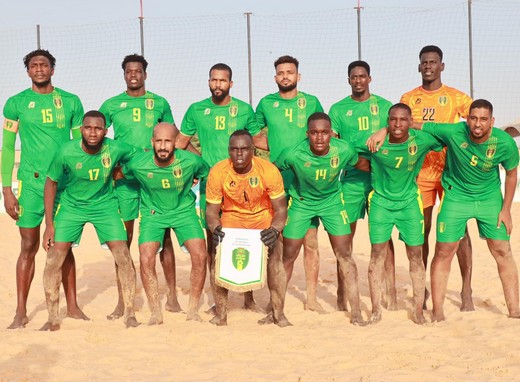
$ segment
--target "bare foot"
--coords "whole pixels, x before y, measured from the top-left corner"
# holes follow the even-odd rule
[[[283,313],[279,319],[275,319],[274,322],[277,326],[281,327],[294,326],[288,320],[285,316]]]
[[[372,313],[371,317],[369,319],[368,323],[371,325],[379,323],[382,319],[382,315],[381,312],[377,312],[379,313]]]
[[[438,322],[445,321],[446,319],[444,314],[443,311],[442,311],[438,313],[435,311],[433,311],[432,314],[432,322]]]
[[[516,313],[512,313],[508,315],[508,318],[519,319],[520,319],[520,312],[514,312]]]
[[[43,331],[55,331],[60,330],[60,324],[58,323],[47,322],[38,330]]]
[[[156,314],[158,315],[152,314],[148,322],[148,325],[151,326],[155,325],[159,325],[163,324],[163,319],[162,314]]]
[[[192,321],[203,322],[203,321],[199,315],[198,313],[189,313],[188,312],[186,321]]]
[[[470,294],[461,292],[461,300],[462,300],[461,304],[460,311],[474,311],[475,309],[473,304],[471,292]]]
[[[350,320],[351,324],[352,324],[356,326],[365,326],[369,323],[368,322],[363,320],[363,318],[360,311],[356,313],[352,312]]]
[[[424,325],[426,322],[426,320],[423,313],[421,312],[419,313],[414,313],[412,316],[412,321],[416,324],[420,325]]]
[[[132,327],[136,327],[140,325],[140,323],[136,320],[135,316],[131,316],[125,319],[125,324],[127,328]]]
[[[261,325],[273,324],[274,322],[273,314],[271,313],[269,313],[262,319],[258,321],[258,324]]]
[[[7,327],[7,329],[11,329],[24,328],[29,321],[28,317],[26,315],[22,316],[16,315],[15,316],[12,323]]]
[[[124,305],[120,305],[118,304],[112,313],[106,316],[107,319],[110,320],[115,320],[120,318],[123,317],[124,313]]]
[[[245,299],[244,304],[244,309],[247,310],[258,313],[265,313],[265,311],[257,305],[254,299]]]
[[[75,319],[79,319],[87,321],[90,321],[90,318],[84,314],[84,313],[78,306],[76,309],[72,310],[67,309],[67,317]]]
[[[326,313],[324,309],[321,305],[317,300],[312,300],[314,301],[307,300],[304,304],[304,309],[316,312],[320,314],[322,314]]]
[[[214,304],[207,310],[203,312],[206,314],[211,314],[216,315],[216,305]]]
[[[219,318],[218,316],[214,316],[210,321],[210,323],[215,325],[218,326],[227,326],[227,318]]]
[[[165,306],[165,310],[175,313],[182,312],[182,310],[178,301],[177,298],[171,298],[173,299],[167,298],[167,300]]]

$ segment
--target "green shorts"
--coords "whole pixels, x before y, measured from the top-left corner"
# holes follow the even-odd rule
[[[401,201],[391,201],[376,194],[372,191],[369,196],[369,209],[368,213],[369,233],[371,244],[378,244],[387,242],[391,237],[392,231],[395,225],[399,232],[399,239],[409,246],[418,246],[423,244],[424,240],[424,221],[421,194],[418,192],[417,198]]]
[[[497,190],[495,194],[489,197],[485,200],[470,200],[466,201],[451,197],[445,192],[439,207],[439,212],[437,220],[437,241],[451,243],[459,241],[464,235],[468,219],[476,218],[480,237],[488,239],[503,240],[509,240],[511,236],[507,235],[504,223],[497,229],[498,216],[502,208],[503,202],[501,191]]]
[[[289,191],[289,187],[294,180],[295,178],[294,172],[291,170],[282,170],[281,173],[284,184],[284,189],[288,205],[289,205],[290,201]],[[320,224],[320,222],[318,217],[314,217],[311,221],[310,228],[318,228]]]
[[[355,183],[342,183],[342,191],[345,204],[345,208],[348,214],[351,223],[353,223],[360,219],[364,219],[367,209],[367,204],[368,194],[370,193],[371,189],[370,183],[367,184],[366,180],[371,181],[369,176],[360,180],[358,179],[352,181]]]
[[[44,187],[40,180],[33,179],[35,180],[30,179],[26,180],[18,180],[18,189],[19,217],[16,223],[20,228],[34,228],[40,226],[44,217]],[[61,193],[60,189],[56,194],[54,209],[56,211],[59,201]]]
[[[161,213],[154,211],[147,211],[141,210],[140,226],[139,231],[139,245],[149,242],[159,242],[161,247],[163,246],[163,239],[166,230],[172,228],[176,234],[179,244],[183,245],[185,241],[192,239],[205,239],[202,224],[196,212],[195,208],[187,208],[183,210],[173,210],[165,213]]]
[[[291,198],[289,205],[287,222],[283,232],[283,236],[290,239],[300,239],[304,237],[311,225],[312,220],[319,218],[322,222],[326,231],[331,235],[336,236],[341,236],[351,234],[350,226],[350,222],[342,200],[341,193],[338,193],[317,203],[310,205],[304,201],[301,201],[295,198]]]
[[[127,180],[128,179],[121,179],[116,182],[115,190],[118,201],[120,214],[124,221],[131,221],[137,219],[139,215],[139,206],[140,202],[139,193],[139,183]]]
[[[60,204],[54,217],[55,237],[55,242],[78,242],[85,224],[90,223],[94,226],[100,243],[102,244],[112,241],[127,241],[127,233],[122,219],[118,211],[118,204],[117,199],[112,199],[101,203],[94,202],[90,205],[82,206],[72,206],[68,204]]]

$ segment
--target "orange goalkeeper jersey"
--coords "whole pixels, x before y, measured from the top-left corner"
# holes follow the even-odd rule
[[[223,227],[232,228],[239,228],[260,229],[269,228],[273,217],[273,211],[271,199],[276,199],[285,195],[283,182],[280,172],[273,164],[266,160],[258,157],[253,157],[253,165],[248,174],[239,174],[234,171],[231,159],[224,159],[211,168],[208,178],[206,189],[206,202],[214,204],[222,204],[222,212],[221,221]]]
[[[458,122],[460,118],[467,118],[472,100],[468,95],[454,88],[443,85],[438,89],[434,91],[426,91],[420,86],[404,94],[401,98],[401,102],[406,104],[411,108],[413,120],[420,123],[430,122],[445,123],[454,123]],[[421,170],[418,177],[418,181],[439,181],[445,164],[445,149],[440,152],[429,152],[426,156]]]

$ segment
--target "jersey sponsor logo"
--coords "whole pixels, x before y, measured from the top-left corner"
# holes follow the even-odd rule
[[[415,100],[415,104],[420,104],[422,100],[420,99],[422,98],[418,98]]]
[[[35,108],[35,103],[36,102],[32,101],[30,102],[29,103],[28,108],[30,109]]]
[[[239,271],[240,271],[246,268],[249,262],[250,254],[250,253],[247,249],[238,247],[240,248],[235,248],[232,252],[232,262],[234,267]]]
[[[312,163],[311,165],[311,162],[306,162],[304,165],[304,167],[311,167]]]
[[[154,176],[155,175],[151,172],[149,172],[148,174],[147,172],[147,177],[148,179],[152,179]]]
[[[346,114],[346,116],[350,117],[351,116],[353,115],[353,111],[352,110],[348,110]]]
[[[300,98],[297,100],[297,104],[298,108],[303,109],[306,107],[306,99],[304,98]]]
[[[206,108],[204,112],[204,115],[209,115],[211,111],[209,108]]]
[[[258,177],[254,176],[255,177],[250,177],[249,180],[249,185],[253,188],[255,188],[259,185],[259,181]]]
[[[235,187],[236,186],[236,182],[232,180],[229,184],[230,187]]]
[[[173,176],[178,179],[182,177],[183,172],[181,167],[175,167],[173,170]]]
[[[78,162],[75,167],[76,170],[78,170],[82,169],[82,163],[80,162]]]
[[[127,106],[127,102],[123,102],[120,104],[120,108],[126,108]]]
[[[332,158],[331,156],[330,162],[330,166],[333,168],[337,168],[339,164],[339,157],[337,156],[333,156]]]
[[[382,155],[388,155],[388,151],[389,150],[386,149],[382,150]]]
[[[415,155],[417,152],[417,145],[414,143],[412,144],[408,147],[408,153],[411,155]]]
[[[370,105],[370,111],[372,115],[378,115],[379,111],[379,109],[378,105]]]
[[[61,98],[54,98],[53,101],[54,104],[57,109],[61,109],[63,106],[63,104]]]
[[[468,147],[468,143],[467,142],[463,142],[460,146],[462,149],[466,149]]]
[[[444,105],[448,104],[448,97],[446,96],[440,96],[438,100],[438,101],[440,105]]]
[[[238,114],[238,106],[234,105],[231,105],[229,108],[229,115],[232,117],[236,117]]]
[[[276,101],[273,103],[273,108],[278,108],[279,107],[279,103],[280,102]]]
[[[145,106],[147,110],[153,110],[154,108],[154,100],[152,99],[146,99],[145,102]]]
[[[492,148],[488,148],[486,152],[486,158],[491,159],[495,156],[496,150],[493,146]]]
[[[102,158],[101,162],[103,167],[106,168],[110,168],[111,164],[111,160],[110,156],[106,156]]]

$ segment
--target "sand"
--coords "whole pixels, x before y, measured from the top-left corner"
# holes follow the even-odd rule
[[[81,245],[75,250],[77,266],[79,305],[92,320],[87,322],[66,318],[63,293],[61,299],[62,328],[59,332],[39,332],[47,317],[42,285],[45,254],[41,249],[37,255],[36,272],[28,303],[29,323],[25,329],[8,330],[16,305],[15,267],[19,249],[18,229],[6,214],[0,214],[0,307],[0,381],[300,381],[483,381],[520,380],[520,341],[515,337],[520,331],[520,320],[507,319],[507,312],[495,264],[484,241],[477,238],[476,224],[470,223],[474,252],[473,292],[476,311],[463,313],[459,311],[460,276],[456,259],[453,264],[445,306],[447,321],[418,327],[410,319],[412,288],[403,244],[396,241],[396,266],[399,310],[395,312],[383,311],[383,321],[376,325],[364,327],[350,326],[347,314],[335,311],[336,291],[335,261],[325,233],[320,231],[321,266],[318,298],[328,313],[322,315],[302,309],[305,287],[301,255],[297,262],[286,300],[286,315],[295,326],[282,329],[274,325],[258,326],[257,321],[263,314],[241,310],[242,295],[230,293],[228,327],[215,327],[208,322],[212,317],[204,312],[213,303],[207,280],[200,309],[204,322],[186,322],[186,314],[164,312],[164,324],[156,327],[146,326],[150,311],[139,279],[136,299],[137,317],[144,325],[127,330],[122,321],[108,321],[105,317],[115,305],[117,295],[111,254],[100,248],[92,226],[86,227]],[[359,226],[354,245],[355,258],[359,272],[363,315],[367,319],[371,308],[368,290],[367,275],[370,248],[365,220]],[[189,257],[176,246],[179,302],[186,309],[188,300]],[[516,258],[520,253],[520,228],[518,222],[511,241]],[[255,292],[257,302],[263,307],[268,301],[267,290]],[[159,266],[160,294],[164,294],[164,280]],[[513,216],[520,217],[520,203],[514,203]],[[139,259],[135,243],[131,248],[134,262]],[[425,316],[431,321],[431,310]]]

